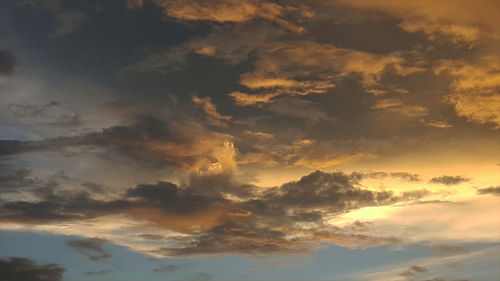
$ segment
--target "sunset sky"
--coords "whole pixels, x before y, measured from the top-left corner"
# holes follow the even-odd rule
[[[500,1],[492,0],[127,0],[0,0],[0,281],[477,281],[500,281]]]

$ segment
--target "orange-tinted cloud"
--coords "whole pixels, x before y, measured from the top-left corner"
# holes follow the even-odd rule
[[[481,124],[486,123],[493,123],[498,128],[500,128],[500,65],[498,57],[485,57],[478,63],[472,64],[461,61],[444,61],[434,70],[438,74],[444,72],[449,74],[454,79],[450,87],[451,93],[445,97],[444,101],[453,105],[457,115],[465,117],[470,121]]]
[[[223,121],[228,121],[232,119],[232,116],[224,116],[217,112],[216,105],[212,103],[211,98],[207,97],[203,98],[199,98],[199,97],[195,95],[193,96],[192,97],[192,101],[196,104],[200,105],[209,118],[209,123],[219,126],[227,126],[227,124]]]
[[[482,37],[488,37],[499,38],[500,33],[500,22],[497,11],[500,10],[500,4],[498,1],[484,0],[475,1],[461,0],[456,0],[434,1],[430,0],[416,1],[393,1],[389,0],[375,1],[366,0],[356,1],[340,0],[342,4],[363,9],[383,11],[403,20],[399,27],[409,32],[415,32],[419,31],[428,35],[430,39],[435,40],[444,36],[456,43],[463,43],[472,44]]]
[[[161,7],[166,15],[175,18],[192,21],[210,21],[223,23],[226,22],[245,22],[257,18],[264,19],[274,23],[287,30],[292,32],[301,33],[305,32],[304,27],[298,25],[287,19],[288,15],[303,17],[311,17],[313,13],[303,7],[298,8],[289,6],[283,6],[270,1],[260,0],[256,1],[244,0],[212,0],[204,1],[182,0],[147,0]],[[142,7],[144,0],[128,0],[127,4],[129,8],[137,8]]]
[[[247,105],[259,102],[268,102],[274,97],[281,95],[304,95],[325,93],[329,89],[335,87],[335,82],[353,75],[359,75],[363,86],[368,88],[378,85],[384,75],[391,75],[405,76],[425,70],[408,62],[399,52],[386,55],[379,55],[348,49],[338,48],[332,45],[305,41],[298,43],[274,43],[266,47],[255,64],[253,71],[242,74],[239,82],[248,89],[260,91],[254,95],[231,94],[239,105]]]

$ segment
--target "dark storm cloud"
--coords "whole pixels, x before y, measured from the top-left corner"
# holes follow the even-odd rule
[[[63,274],[65,269],[55,264],[37,264],[31,260],[26,258],[12,257],[8,259],[0,259],[0,277],[2,281],[58,281],[62,280]]]
[[[16,64],[16,57],[13,55],[8,51],[4,50],[0,50],[0,75],[8,75],[13,73],[14,72],[14,68]]]
[[[491,187],[480,189],[477,190],[477,194],[483,195],[486,194],[496,195],[500,195],[500,186],[493,187],[493,186]]]
[[[455,185],[470,181],[470,179],[462,176],[440,176],[442,177],[437,177],[433,178],[428,182],[432,183],[437,184],[451,185]]]
[[[76,250],[86,256],[92,261],[105,261],[112,256],[104,250],[103,246],[107,241],[101,239],[95,238],[91,238],[87,239],[80,240],[76,239],[67,241],[67,245],[72,248]]]

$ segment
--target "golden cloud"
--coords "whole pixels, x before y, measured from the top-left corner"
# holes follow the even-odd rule
[[[414,1],[396,1],[386,0],[376,1],[364,0],[356,1],[340,0],[339,2],[345,5],[362,9],[376,10],[385,12],[395,17],[402,19],[401,28],[409,32],[422,32],[429,36],[430,39],[438,39],[438,35],[450,38],[453,42],[458,43],[464,42],[469,44],[473,43],[482,37],[499,38],[500,34],[500,19],[497,11],[500,10],[500,2],[487,0],[470,1],[466,0],[454,0],[434,1],[430,0]]]
[[[444,101],[453,105],[457,115],[465,117],[470,121],[481,124],[486,123],[495,123],[497,128],[500,128],[500,65],[498,57],[485,57],[477,64],[472,64],[461,61],[443,61],[434,69],[437,74],[444,72],[448,73],[454,79],[450,87],[451,93],[445,97]]]
[[[147,0],[162,8],[164,12],[167,16],[179,19],[193,21],[210,21],[223,23],[226,22],[245,22],[257,18],[268,20],[291,32],[300,33],[305,32],[305,28],[294,23],[287,19],[289,15],[303,17],[312,17],[312,12],[303,7],[299,7],[283,6],[273,2],[262,0],[210,0],[206,1],[184,0]],[[144,0],[128,0],[126,5],[130,8],[138,8],[143,6]]]
[[[325,93],[329,89],[335,87],[335,82],[353,75],[360,75],[362,86],[369,88],[378,85],[384,75],[393,75],[405,76],[425,70],[420,67],[414,66],[407,62],[400,53],[393,53],[386,55],[379,55],[348,49],[338,48],[332,45],[307,41],[292,43],[273,43],[267,46],[255,64],[253,71],[245,73],[240,76],[240,84],[252,90],[262,91],[253,95],[240,93],[239,92],[231,94],[238,105],[246,105],[269,102],[273,98],[280,95],[304,95]]]

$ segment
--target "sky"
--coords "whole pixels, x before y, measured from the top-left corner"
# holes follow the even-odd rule
[[[500,48],[500,1],[492,0],[357,0],[0,0],[0,281],[439,281],[491,281],[500,279]]]

